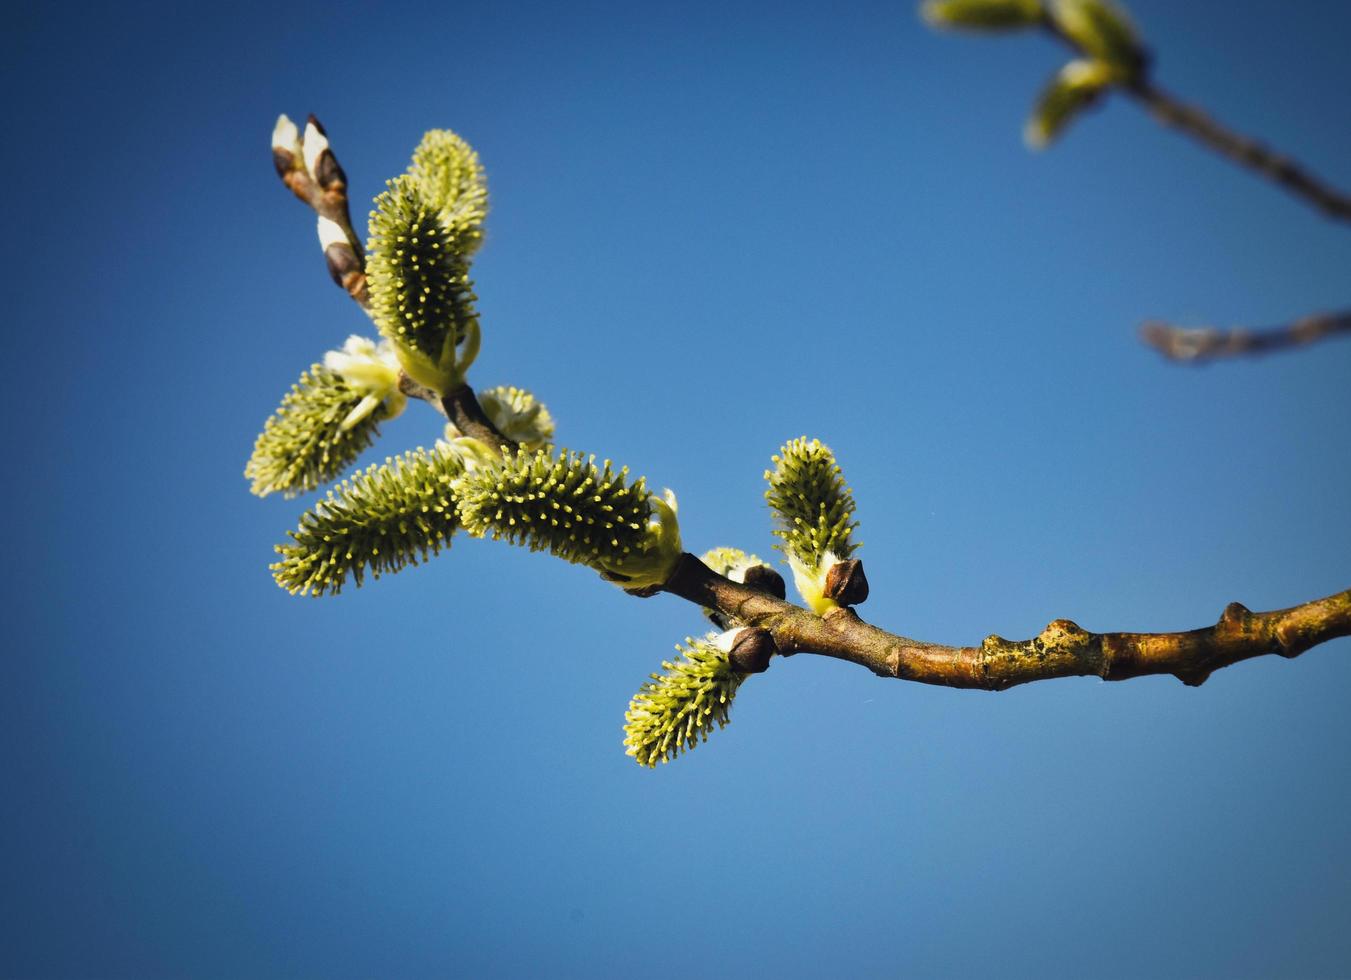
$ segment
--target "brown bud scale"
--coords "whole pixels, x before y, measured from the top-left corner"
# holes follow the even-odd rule
[[[770,566],[761,564],[750,567],[744,572],[743,581],[745,585],[768,593],[780,599],[786,599],[786,585],[782,576]]]
[[[772,656],[779,651],[772,636],[767,630],[759,628],[741,629],[735,638],[728,656],[730,665],[736,670],[742,673],[759,673],[767,670]]]
[[[869,585],[860,559],[848,559],[832,565],[827,574],[824,592],[825,596],[845,606],[860,604],[869,597]]]

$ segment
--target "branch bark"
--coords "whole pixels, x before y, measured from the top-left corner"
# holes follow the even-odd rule
[[[1351,220],[1351,198],[1315,176],[1297,162],[1274,151],[1260,142],[1227,129],[1199,108],[1183,103],[1144,77],[1124,86],[1124,90],[1143,104],[1153,117],[1162,124],[1185,133],[1220,154],[1274,182],[1336,220]]]
[[[1141,328],[1141,339],[1169,359],[1191,363],[1198,363],[1235,356],[1265,353],[1304,346],[1319,340],[1339,335],[1351,335],[1351,311],[1334,314],[1329,313],[1307,316],[1287,325],[1264,328],[1237,328],[1226,330],[1211,327],[1185,328],[1158,321],[1147,322]]]
[[[631,594],[646,598],[662,590],[717,613],[727,626],[734,624],[768,630],[782,655],[805,653],[828,656],[864,666],[879,676],[949,687],[996,691],[1031,682],[1071,676],[1094,676],[1113,681],[1170,673],[1189,686],[1199,686],[1216,670],[1256,657],[1273,654],[1292,659],[1314,646],[1351,633],[1351,589],[1286,609],[1256,613],[1236,602],[1228,604],[1214,625],[1180,633],[1092,633],[1065,619],[1054,620],[1034,638],[1018,641],[991,634],[977,647],[957,647],[907,638],[867,624],[851,606],[840,607],[820,616],[752,585],[735,582],[716,573],[691,553],[682,554],[664,586]],[[460,430],[505,452],[515,450],[517,444],[502,435],[483,411],[467,384],[441,399],[446,413]]]
[[[503,453],[515,452],[519,444],[503,435],[494,425],[485,413],[469,385],[464,384],[441,397],[439,403],[449,420],[465,435],[479,440]]]
[[[1215,625],[1180,633],[1092,633],[1065,619],[1054,620],[1037,636],[1021,642],[991,635],[976,647],[956,647],[910,639],[867,624],[850,608],[836,609],[822,617],[761,591],[716,574],[691,554],[683,555],[664,590],[701,606],[712,608],[742,624],[769,630],[784,655],[803,652],[825,655],[864,666],[880,676],[951,687],[997,691],[1030,682],[1070,676],[1097,676],[1110,681],[1156,674],[1172,674],[1188,685],[1199,686],[1214,671],[1267,653],[1292,658],[1310,648],[1337,637],[1351,635],[1351,590],[1282,610],[1255,614],[1236,602],[1228,605]]]
[[[1257,140],[1227,128],[1198,107],[1185,103],[1156,85],[1150,78],[1153,60],[1148,51],[1142,53],[1141,64],[1135,77],[1121,84],[1120,88],[1141,103],[1159,123],[1186,134],[1214,151],[1272,181],[1334,219],[1351,221],[1351,196],[1336,189],[1294,160],[1279,153]],[[1054,18],[1048,14],[1042,19],[1041,28],[1077,54],[1083,54],[1080,46],[1057,26]]]
[[[727,622],[768,630],[782,654],[815,653],[862,665],[880,676],[959,688],[999,690],[1030,682],[1068,676],[1097,676],[1110,681],[1156,674],[1172,674],[1188,685],[1200,685],[1217,669],[1270,653],[1292,658],[1317,645],[1351,633],[1351,589],[1286,609],[1257,614],[1232,602],[1213,626],[1175,633],[1091,633],[1068,620],[1056,619],[1032,639],[1018,641],[990,635],[977,647],[956,647],[911,639],[868,624],[848,605],[819,616],[761,589],[720,576],[686,552],[662,587],[641,594],[665,591],[716,612]],[[325,242],[325,220],[341,231],[341,240],[328,241],[324,250],[335,279],[369,313],[362,245],[351,225],[346,196],[346,179],[313,116],[309,117],[323,150],[305,153],[308,162],[287,149],[274,147],[274,161],[285,184],[320,215],[321,242]],[[1291,326],[1268,331],[1245,332],[1187,331],[1156,324],[1146,328],[1164,353],[1189,359],[1293,345],[1351,329],[1351,314],[1307,318]],[[1351,217],[1351,202],[1327,190],[1292,164],[1228,136],[1197,111],[1168,109],[1172,123],[1191,129],[1211,145],[1264,172],[1341,217]],[[400,380],[400,389],[437,407],[460,431],[508,453],[518,447],[492,424],[468,384],[441,396],[404,376]],[[1197,344],[1197,333],[1218,338]]]

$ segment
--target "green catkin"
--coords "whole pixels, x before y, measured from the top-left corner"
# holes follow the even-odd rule
[[[1134,77],[1145,64],[1145,52],[1137,30],[1124,10],[1110,0],[1051,0],[1050,13],[1057,28],[1089,57],[1107,64],[1127,77]]]
[[[378,435],[378,423],[389,417],[388,405],[383,402],[364,418],[344,430],[343,422],[361,403],[367,392],[346,383],[340,375],[317,363],[301,376],[284,398],[276,412],[266,421],[243,473],[252,482],[251,491],[260,497],[276,491],[289,498],[313,489],[342,475]]]
[[[590,566],[610,578],[623,579],[627,566],[640,566],[647,547],[649,519],[653,516],[652,497],[642,477],[629,484],[627,467],[615,471],[608,460],[598,467],[594,458],[564,450],[556,455],[544,450],[532,452],[523,449],[504,458],[500,466],[478,468],[461,479],[456,488],[461,523],[472,536],[488,536],[549,553],[574,563]]]
[[[1093,104],[1118,78],[1113,68],[1104,62],[1080,59],[1070,62],[1062,68],[1041,93],[1024,130],[1025,141],[1032,149],[1042,149],[1055,140],[1082,111]]]
[[[1041,0],[928,0],[921,6],[921,15],[933,26],[981,30],[1007,30],[1034,26],[1040,23],[1045,15]]]
[[[452,484],[464,471],[458,455],[441,451],[419,449],[365,470],[339,485],[301,517],[298,529],[289,533],[292,542],[275,547],[282,559],[271,566],[276,582],[293,594],[336,595],[349,578],[359,587],[367,570],[375,577],[414,565],[448,546],[458,523]]]
[[[710,731],[728,724],[731,704],[745,676],[731,667],[728,656],[713,645],[711,636],[701,640],[687,638],[685,647],[677,646],[681,658],[662,663],[662,673],[651,675],[630,702],[624,725],[626,753],[641,765],[653,767],[659,762],[666,762],[706,740]]]
[[[478,398],[485,413],[504,436],[529,450],[544,449],[554,441],[555,423],[546,406],[540,402],[527,390],[511,386],[498,386],[480,392]]]
[[[757,556],[732,547],[717,547],[705,552],[701,557],[701,561],[713,571],[738,582],[744,581],[745,570],[756,565],[766,564]]]
[[[437,211],[458,252],[467,258],[480,247],[483,236],[483,226],[488,207],[488,195],[484,170],[477,155],[467,142],[450,130],[432,130],[427,132],[414,152],[408,173],[415,178],[428,204]]]
[[[788,442],[772,459],[776,468],[764,472],[768,485],[766,498],[779,526],[774,533],[783,541],[778,547],[788,556],[811,568],[816,568],[827,551],[839,559],[849,558],[859,546],[851,540],[853,530],[858,526],[852,519],[856,509],[855,502],[830,449],[815,439],[809,441],[804,437]]]
[[[396,346],[405,370],[420,382],[440,390],[455,381],[455,347],[478,325],[466,255],[460,254],[454,234],[444,225],[436,208],[426,200],[415,177],[405,175],[389,182],[388,189],[377,198],[370,218],[367,267],[372,313],[380,332]]]

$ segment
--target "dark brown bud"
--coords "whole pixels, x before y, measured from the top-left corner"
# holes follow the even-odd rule
[[[869,593],[869,587],[861,560],[856,559],[847,559],[831,566],[827,573],[824,595],[844,606],[857,605],[867,600]]]
[[[771,657],[779,650],[770,632],[761,628],[746,628],[739,631],[735,638],[728,656],[732,668],[742,673],[758,673],[767,670]]]
[[[307,115],[307,124],[312,125],[317,129],[320,135],[326,136],[326,130],[314,114],[311,113]]]
[[[346,188],[346,175],[329,148],[325,148],[316,162],[314,176],[320,187],[327,191],[340,187]]]
[[[274,165],[279,177],[285,178],[290,171],[294,168],[296,162],[293,153],[288,149],[280,147],[272,147],[272,153]]]
[[[786,587],[784,579],[776,570],[769,566],[761,564],[752,566],[745,571],[743,581],[748,586],[768,593],[780,599],[786,599]]]
[[[362,262],[350,245],[345,243],[334,243],[324,250],[324,254],[328,270],[333,280],[337,285],[347,288],[349,277],[362,271]]]

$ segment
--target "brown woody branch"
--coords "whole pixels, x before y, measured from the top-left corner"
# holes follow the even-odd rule
[[[1228,605],[1215,625],[1182,633],[1091,633],[1067,620],[1055,620],[1031,640],[1013,641],[992,634],[977,647],[955,647],[910,639],[867,624],[847,605],[819,616],[782,598],[783,580],[755,579],[743,585],[715,573],[693,555],[683,554],[662,589],[712,611],[725,623],[766,630],[781,654],[814,653],[860,664],[880,676],[959,688],[1002,690],[1020,684],[1066,676],[1095,676],[1114,681],[1155,674],[1172,674],[1188,685],[1201,685],[1214,670],[1269,653],[1292,658],[1323,642],[1351,634],[1351,590],[1282,610],[1255,614],[1236,602]],[[346,195],[346,179],[324,138],[309,167],[296,148],[273,146],[278,173],[295,194],[341,230],[346,242],[330,243],[325,250],[331,273],[356,301],[369,311],[361,241],[351,226]],[[402,375],[400,387],[407,394],[430,402],[464,433],[506,452],[518,445],[498,431],[466,384],[442,396]],[[1351,313],[1310,319],[1278,331],[1301,339],[1276,342],[1266,330],[1242,349],[1270,349],[1349,329]],[[851,562],[832,569],[832,590],[841,601],[860,602],[869,592],[860,562]],[[312,115],[309,121],[321,138],[324,133]]]
[[[1095,676],[1111,681],[1155,674],[1172,674],[1188,685],[1201,685],[1213,671],[1250,658],[1270,654],[1293,658],[1310,648],[1337,637],[1351,635],[1351,590],[1282,610],[1255,614],[1236,602],[1226,607],[1216,625],[1191,631],[1171,633],[1091,633],[1067,620],[1055,620],[1031,640],[1015,641],[991,635],[977,647],[955,647],[909,639],[869,625],[847,606],[822,617],[764,592],[718,575],[693,556],[685,553],[663,589],[740,623],[769,630],[782,654],[808,651],[863,665],[880,676],[958,688],[1001,690],[1023,683],[1066,676]]]
[[[1335,219],[1351,221],[1351,197],[1314,175],[1298,162],[1275,151],[1257,140],[1228,129],[1200,108],[1186,104],[1154,84],[1149,76],[1152,66],[1152,56],[1143,50],[1133,77],[1120,85],[1121,89],[1140,102],[1159,123],[1186,134],[1216,152],[1270,180]],[[1078,53],[1082,53],[1077,43],[1061,31],[1049,14],[1042,19],[1041,28]]]
[[[682,554],[664,586],[630,593],[645,598],[663,590],[711,611],[724,628],[736,625],[767,630],[781,654],[812,653],[860,664],[880,676],[951,687],[997,691],[1030,682],[1070,676],[1094,676],[1113,681],[1170,673],[1189,686],[1199,686],[1217,669],[1270,653],[1292,659],[1314,646],[1351,633],[1351,589],[1287,609],[1255,614],[1237,602],[1228,604],[1216,625],[1180,633],[1092,633],[1065,619],[1054,620],[1035,637],[1018,642],[991,634],[977,647],[956,647],[916,640],[894,634],[864,622],[850,605],[818,615],[783,599],[783,582],[776,574],[741,584],[718,574],[691,553]],[[447,415],[461,430],[506,452],[517,446],[493,426],[466,385],[442,399]],[[860,561],[850,560],[830,569],[841,601],[862,602],[869,592]]]
[[[1237,328],[1226,330],[1211,327],[1184,328],[1157,321],[1146,322],[1141,328],[1141,336],[1144,342],[1172,360],[1196,363],[1240,355],[1259,354],[1300,347],[1319,340],[1339,335],[1351,335],[1351,312],[1307,316],[1287,325],[1264,328]]]
[[[1211,149],[1270,180],[1335,219],[1351,221],[1351,198],[1315,176],[1297,162],[1276,152],[1258,141],[1227,129],[1199,108],[1184,104],[1143,77],[1124,86],[1126,92],[1141,102],[1157,121],[1187,134]]]
[[[501,433],[484,412],[473,391],[466,383],[439,398],[439,404],[449,420],[465,435],[479,440],[503,453],[515,452],[519,445]]]

